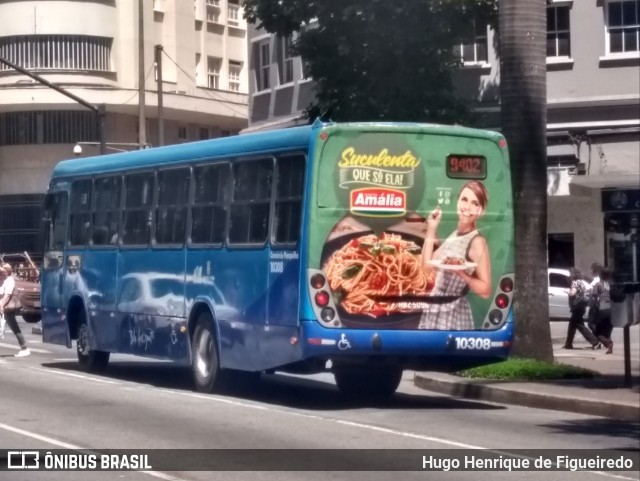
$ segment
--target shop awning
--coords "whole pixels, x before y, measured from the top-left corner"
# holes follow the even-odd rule
[[[625,172],[621,172],[617,173],[607,173],[592,175],[571,176],[571,185],[581,186],[583,187],[595,189],[608,188],[638,188],[640,185],[640,172],[635,173]]]

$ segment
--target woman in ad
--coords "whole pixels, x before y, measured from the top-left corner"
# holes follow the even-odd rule
[[[484,212],[488,201],[488,192],[481,181],[470,181],[463,185],[457,203],[458,224],[456,229],[440,244],[437,235],[437,229],[442,217],[442,212],[439,206],[428,215],[422,258],[424,267],[428,269],[437,268],[434,288],[430,293],[430,297],[455,298],[446,302],[435,301],[425,309],[420,320],[419,329],[452,330],[473,330],[475,327],[469,303],[466,297],[469,291],[485,299],[491,295],[491,278],[490,257],[486,240],[478,231],[477,222]]]

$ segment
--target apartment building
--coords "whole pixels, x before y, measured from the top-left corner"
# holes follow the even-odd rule
[[[631,282],[640,280],[640,245],[638,241],[640,216],[640,0],[551,0],[547,8],[548,196],[549,265],[565,267],[575,265],[587,273],[592,262],[601,262],[614,267],[619,277]],[[297,124],[302,111],[313,98],[313,82],[303,78],[300,58],[291,58],[286,48],[288,40],[265,34],[249,27],[250,72],[249,77],[249,131]],[[456,78],[456,87],[461,94],[477,102],[477,110],[484,128],[500,129],[500,91],[499,59],[494,49],[495,31],[478,24],[474,42],[456,47],[463,64]]]
[[[139,148],[142,142],[147,146],[165,145],[236,134],[247,125],[248,109],[247,54],[247,30],[239,0],[108,0],[44,1],[0,0],[0,57],[42,77],[93,106],[105,109],[104,135],[106,153]],[[42,201],[52,169],[58,161],[75,155],[86,156],[97,155],[100,129],[96,112],[0,62],[0,251],[39,251],[37,236]],[[145,81],[139,82],[141,71]],[[141,55],[144,61],[139,69]]]

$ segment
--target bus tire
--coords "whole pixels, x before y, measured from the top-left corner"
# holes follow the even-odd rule
[[[191,365],[195,389],[199,392],[208,393],[212,393],[220,388],[221,380],[221,371],[219,365],[219,359],[213,320],[211,316],[208,312],[204,312],[199,315],[197,320],[192,339],[192,361]]]
[[[393,395],[397,389],[401,381],[403,371],[402,368],[394,366],[377,367],[343,366],[338,365],[334,369],[334,377],[338,388],[341,393],[351,398],[362,400],[379,400],[387,398]]]
[[[87,372],[102,372],[107,368],[110,356],[109,352],[94,350],[90,348],[90,330],[86,320],[85,312],[81,310],[78,315],[79,316],[76,345],[78,362],[81,369]]]

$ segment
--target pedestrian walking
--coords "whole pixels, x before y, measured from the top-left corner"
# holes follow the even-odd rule
[[[589,301],[589,286],[584,280],[580,271],[575,267],[570,269],[571,287],[565,291],[569,297],[569,304],[571,315],[568,326],[566,339],[564,345],[564,349],[573,349],[573,343],[576,331],[579,331],[584,338],[595,348],[598,344],[598,340],[592,331],[584,325],[584,317]]]
[[[594,262],[591,266],[592,279],[589,285],[590,289],[591,290],[600,280],[600,275],[603,267],[600,263]]]
[[[612,354],[613,347],[613,343],[611,339],[611,334],[613,330],[613,326],[611,322],[611,281],[612,277],[611,270],[606,267],[602,267],[600,274],[600,280],[592,289],[589,305],[590,306],[589,319],[589,324],[594,326],[593,330],[598,339],[607,349],[606,354]]]
[[[3,316],[6,322],[16,337],[21,349],[15,356],[22,357],[30,355],[30,351],[22,334],[16,318],[16,311],[12,309],[10,304],[15,288],[15,281],[12,275],[13,270],[10,264],[3,264],[0,268],[0,282],[2,285],[2,296],[0,299],[0,316]]]

